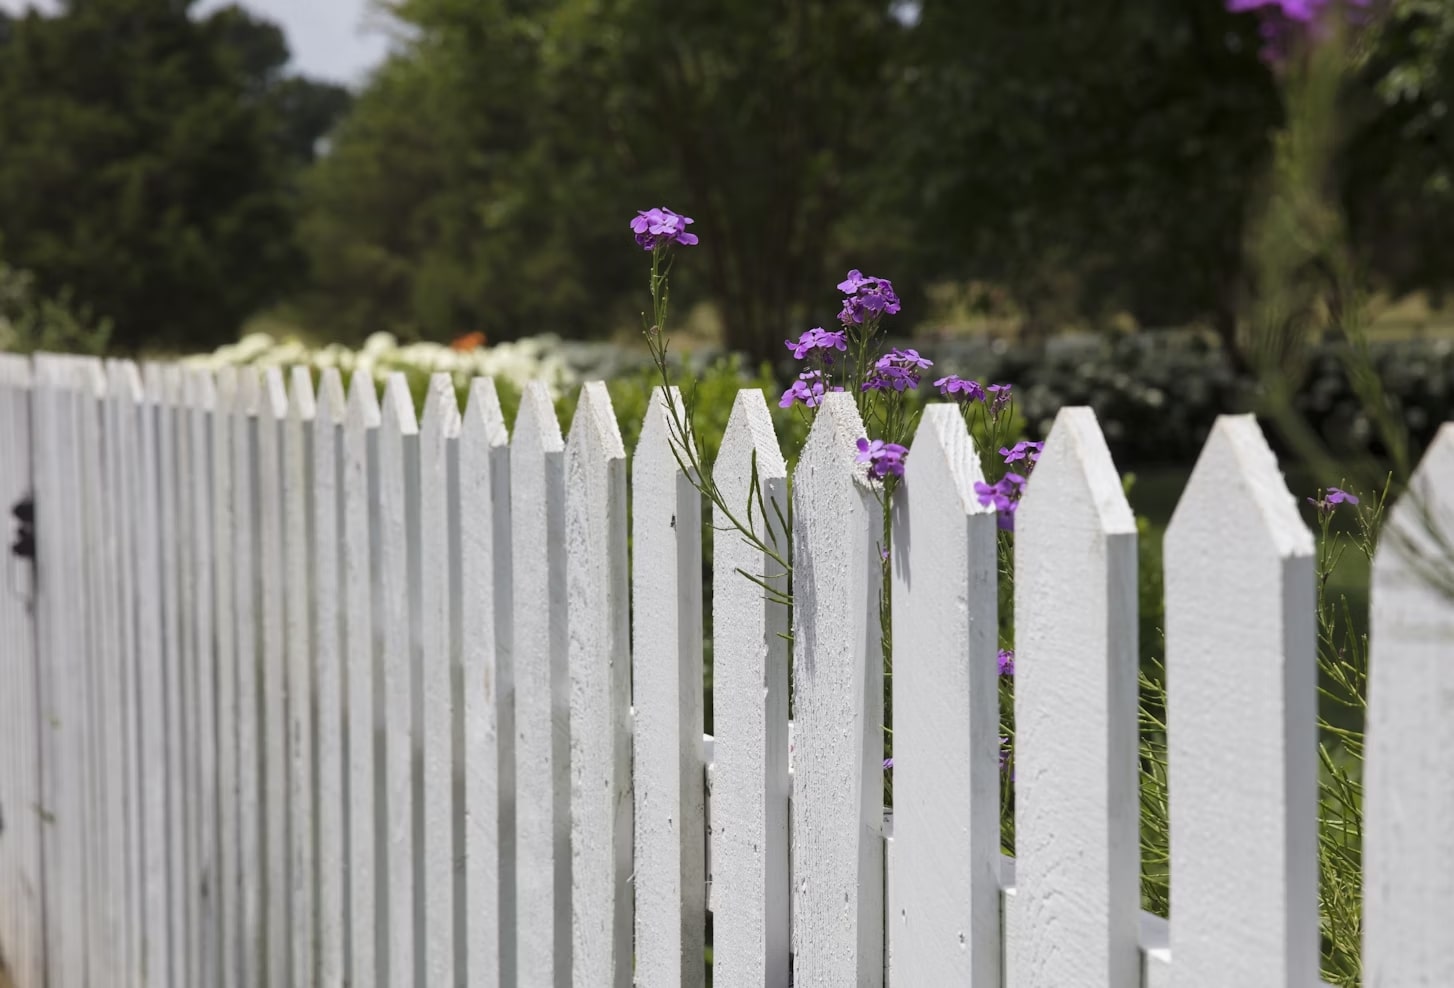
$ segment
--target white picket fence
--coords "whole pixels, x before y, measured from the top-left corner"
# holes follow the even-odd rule
[[[777,577],[762,553],[719,529],[713,559],[714,739],[703,739],[701,502],[670,454],[663,393],[655,393],[630,470],[633,527],[627,544],[628,462],[605,387],[587,384],[566,440],[543,388],[528,388],[510,440],[490,381],[475,380],[462,414],[447,376],[433,380],[421,423],[400,376],[378,397],[370,381],[296,373],[221,372],[48,356],[0,359],[0,503],[35,493],[38,561],[9,560],[0,613],[0,942],[15,988],[91,986],[703,986],[709,909],[715,986],[1307,987],[1318,983],[1313,540],[1253,419],[1222,418],[1209,439],[1165,539],[1173,894],[1170,924],[1138,910],[1136,528],[1103,439],[1088,409],[1061,411],[1017,519],[1016,862],[999,855],[995,518],[971,493],[980,466],[956,409],[931,405],[916,435],[894,517],[894,818],[883,817],[878,506],[852,456],[863,427],[847,395],[827,399],[794,473],[794,655],[786,647],[787,613],[736,572]],[[1425,580],[1409,545],[1428,548],[1428,522],[1454,529],[1454,426],[1445,426],[1415,481],[1423,503],[1397,506],[1375,568],[1365,831],[1366,985],[1454,986],[1454,604]],[[739,393],[715,469],[722,490],[746,505],[752,477],[786,513],[787,474],[761,393]]]

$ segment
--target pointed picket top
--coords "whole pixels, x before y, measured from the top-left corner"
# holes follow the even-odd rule
[[[291,421],[312,422],[317,414],[317,405],[311,373],[306,367],[295,366],[290,370],[287,406],[287,416]]]
[[[646,458],[649,462],[662,464],[661,469],[676,468],[677,462],[673,451],[677,444],[676,432],[670,422],[672,416],[680,418],[683,414],[683,400],[679,389],[674,386],[668,391],[659,385],[652,388],[637,445],[633,462]]]
[[[146,361],[141,366],[141,376],[144,399],[147,403],[158,404],[163,400],[163,365],[152,361]],[[64,369],[66,364],[57,365]]]
[[[412,397],[406,377],[402,372],[392,372],[387,378],[380,403],[381,425],[403,435],[414,435],[418,433],[418,422]]]
[[[214,376],[206,371],[201,372],[204,377],[212,381],[214,386],[214,410],[217,415],[230,414],[233,410],[237,398],[239,382],[236,368],[230,365],[220,367]]]
[[[564,452],[564,443],[558,420],[548,392],[542,381],[532,381],[527,384],[522,395],[514,427],[514,447],[540,449],[547,453]]]
[[[462,437],[479,435],[483,437],[485,445],[489,447],[508,447],[509,435],[494,382],[491,378],[476,377],[471,382],[461,428]]]
[[[163,365],[161,382],[162,388],[162,400],[168,407],[181,407],[182,403],[183,373],[181,366],[175,363],[168,363]],[[84,365],[78,365],[78,369],[83,369]]]
[[[1454,944],[1448,936],[1447,919],[1454,911],[1454,829],[1446,824],[1454,814],[1454,763],[1447,755],[1454,743],[1454,725],[1449,700],[1454,691],[1454,584],[1454,423],[1445,423],[1438,432],[1402,496],[1390,509],[1373,563],[1363,832],[1364,978],[1368,985],[1454,985]]]
[[[461,416],[451,374],[440,372],[431,375],[420,424],[421,430],[425,435],[437,435],[449,438],[459,435],[461,424]]]
[[[709,874],[714,935],[714,982],[720,984],[787,988],[791,972],[788,855],[788,689],[787,608],[742,574],[748,574],[787,591],[784,568],[734,530],[720,507],[713,510],[717,533],[713,551],[713,719],[715,724]],[[731,515],[786,557],[789,550],[782,520],[788,516],[786,468],[762,391],[744,388],[736,395],[712,474]]]
[[[321,370],[317,392],[316,423],[336,425],[343,422],[347,413],[347,400],[342,384],[341,376],[337,368],[331,367]]]
[[[372,377],[368,373],[356,372],[350,381],[347,397],[347,419],[349,423],[366,429],[378,427],[381,423],[381,411],[377,387]]]
[[[259,414],[261,406],[262,382],[260,371],[254,365],[241,365],[236,368],[237,387],[234,410],[242,415],[253,416]]]
[[[1249,984],[1280,988],[1316,983],[1319,969],[1317,830],[1317,757],[1314,544],[1254,417],[1219,416],[1168,527],[1164,542],[1172,874],[1170,942],[1177,988]]]
[[[793,839],[794,871],[811,879],[794,882],[795,985],[810,988],[855,984],[871,988],[883,982],[882,815],[883,699],[879,620],[882,516],[864,465],[856,463],[856,442],[866,434],[852,395],[837,392],[824,397],[794,473],[793,498],[795,741]]]
[[[79,357],[76,365],[77,383],[83,394],[99,399],[104,398],[107,392],[107,380],[103,363],[98,357]]]
[[[1015,790],[1016,894],[1007,961],[1011,985],[1133,983],[1137,976],[1139,839],[1137,819],[1137,555],[1135,522],[1102,433],[1090,408],[1068,407],[1059,411],[1037,464],[1012,464],[1029,480],[1015,516],[1015,704],[1014,772],[1025,784]]]
[[[281,367],[268,367],[263,371],[259,413],[280,421],[288,416],[288,395]]]
[[[220,397],[219,393],[218,376],[208,369],[197,368],[191,371],[189,376],[191,387],[191,407],[201,411],[211,412],[219,408]]]
[[[894,790],[898,807],[891,846],[889,932],[892,981],[902,984],[1000,986],[999,841],[1000,776],[998,766],[997,569],[996,524],[992,508],[980,504],[973,488],[984,476],[959,407],[935,403],[924,410],[893,505],[893,621],[895,646],[915,660],[895,666],[892,683],[894,704]]]
[[[565,513],[568,656],[571,700],[570,729],[573,942],[572,959],[576,984],[587,982],[629,988],[632,982],[632,890],[631,682],[626,517],[626,454],[606,386],[598,381],[583,385],[566,446],[566,496]]]

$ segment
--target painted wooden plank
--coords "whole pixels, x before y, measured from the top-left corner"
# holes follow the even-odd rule
[[[235,510],[242,497],[235,475],[236,444],[243,435],[239,417],[238,375],[236,369],[228,365],[217,373],[215,404],[211,421],[213,508],[212,512],[214,617],[216,660],[218,893],[220,985],[224,988],[239,988],[245,939],[240,861],[241,832],[238,722],[240,631],[235,615],[237,562],[241,533]]]
[[[7,872],[1,887],[0,921],[10,975],[17,985],[40,984],[44,975],[44,935],[39,734],[34,569],[29,562],[11,558],[7,571],[7,591],[0,600],[0,631],[8,645],[0,657],[0,690],[0,713],[8,755],[0,763],[4,789],[0,794],[0,812],[4,812],[4,852]],[[32,494],[34,482],[31,459],[31,366],[29,358],[8,354],[0,356],[0,457],[0,500],[8,509]]]
[[[519,984],[542,988],[564,988],[571,983],[571,901],[569,799],[569,709],[564,542],[564,443],[545,385],[532,381],[525,389],[515,427],[510,463],[513,584],[513,654],[516,691],[517,959]]]
[[[291,372],[282,447],[282,474],[284,569],[284,688],[287,706],[288,873],[290,901],[291,985],[316,985],[316,850],[313,715],[316,694],[312,644],[313,633],[312,564],[313,428],[317,409],[309,370],[296,366]]]
[[[882,661],[879,624],[881,508],[861,466],[855,466],[856,441],[865,434],[851,395],[833,393],[823,401],[793,476],[795,745],[792,823],[796,946],[794,984],[802,988],[853,985],[870,988],[883,984],[882,793]]]
[[[1454,984],[1454,944],[1448,934],[1448,918],[1454,914],[1454,830],[1445,823],[1454,817],[1454,767],[1446,756],[1454,733],[1454,671],[1449,660],[1454,651],[1454,587],[1450,583],[1454,522],[1454,425],[1445,424],[1436,436],[1405,493],[1390,511],[1374,561],[1372,582],[1370,678],[1367,709],[1364,821],[1364,983],[1373,986],[1432,986]]]
[[[627,988],[632,984],[632,783],[631,667],[626,498],[626,454],[604,382],[583,385],[565,451],[565,521],[568,645],[570,680],[573,985],[577,988],[604,986]]]
[[[343,537],[342,494],[343,485],[342,428],[347,404],[337,368],[327,368],[320,376],[316,414],[312,431],[313,441],[312,589],[314,605],[314,660],[316,664],[317,866],[318,984],[324,988],[340,988],[345,982],[347,836],[345,826],[347,780],[345,772],[344,695],[345,684],[342,658],[344,631],[342,548]]]
[[[418,727],[422,751],[423,848],[422,896],[426,984],[452,985],[456,982],[455,907],[455,870],[454,741],[455,703],[452,686],[451,546],[457,541],[450,504],[457,484],[456,450],[461,418],[450,374],[440,373],[431,376],[420,429],[419,448],[419,524],[417,535],[420,557],[420,686]]]
[[[673,453],[667,415],[682,415],[682,398],[654,388],[633,463],[633,694],[636,742],[633,749],[636,822],[635,860],[637,981],[643,986],[701,986],[705,980],[704,770],[701,759],[703,673],[702,668],[701,510],[699,493],[681,470]]]
[[[293,921],[289,867],[290,830],[287,684],[286,569],[283,478],[284,474],[284,424],[287,414],[287,397],[281,368],[272,367],[264,369],[258,411],[257,473],[259,530],[260,682],[260,716],[262,747],[261,777],[263,800],[264,969],[270,988],[290,984]]]
[[[196,984],[221,985],[219,888],[218,801],[218,741],[216,657],[214,642],[214,570],[217,560],[214,550],[213,453],[213,419],[217,405],[216,383],[210,371],[190,371],[186,377],[187,428],[186,437],[190,458],[189,490],[191,535],[192,635],[195,674],[189,705],[195,716],[195,751],[193,787],[197,800],[194,819],[196,858],[191,881],[198,914]]]
[[[510,460],[509,439],[493,382],[479,377],[472,382],[459,439],[461,605],[458,610],[461,626],[464,738],[466,983],[481,988],[515,985],[515,817],[514,683],[512,666]]]
[[[116,453],[110,463],[109,483],[115,512],[118,559],[115,575],[115,592],[119,618],[120,673],[123,695],[120,711],[124,754],[124,814],[122,825],[125,834],[126,946],[125,971],[128,985],[145,984],[147,921],[144,896],[145,882],[142,805],[144,798],[141,775],[139,686],[140,652],[137,569],[140,510],[137,500],[142,419],[140,414],[142,391],[138,368],[129,361],[112,361],[108,367],[110,430],[111,444]]]
[[[1319,972],[1314,544],[1255,419],[1249,415],[1218,418],[1169,524],[1164,543],[1172,873],[1171,912],[1172,984],[1178,988],[1252,984],[1274,988],[1315,983]],[[1032,659],[1017,665],[1017,681]]]
[[[380,638],[383,613],[374,547],[380,542],[378,453],[379,405],[374,381],[366,374],[355,374],[350,382],[343,440],[344,543],[343,548],[346,618],[344,625],[347,692],[348,770],[348,866],[349,932],[346,944],[348,985],[376,985],[388,968],[385,883],[387,874],[381,846],[386,832],[382,787],[383,687]]]
[[[1135,522],[1093,412],[1083,407],[1060,410],[1016,517],[1016,619],[1015,764],[1019,781],[1014,805],[1020,913],[1008,955],[1010,985],[1117,986],[1134,983],[1139,889],[1137,766],[1137,559]]]
[[[238,861],[241,897],[241,943],[238,984],[249,987],[267,984],[264,945],[264,881],[261,699],[260,695],[262,652],[260,613],[262,573],[259,567],[261,551],[259,425],[262,385],[260,371],[247,365],[239,369],[235,404],[233,448],[234,597],[238,792]]]
[[[893,680],[895,817],[889,892],[889,931],[892,981],[899,984],[952,984],[988,988],[1000,986],[998,701],[996,520],[993,509],[978,504],[973,485],[983,480],[978,457],[957,406],[934,404],[924,411],[893,506],[892,615],[896,652],[908,660],[895,664]]]
[[[390,985],[422,984],[422,957],[416,944],[416,822],[413,754],[414,740],[414,657],[417,644],[417,574],[411,537],[418,524],[418,431],[412,400],[403,374],[391,374],[385,388],[378,445],[380,534],[377,566],[382,578],[382,689],[385,723],[384,765],[387,823],[383,844],[387,870],[388,973]]]
[[[743,576],[747,574],[787,590],[783,568],[733,530],[719,507],[713,513],[713,705],[715,769],[712,784],[710,877],[713,914],[713,984],[722,988],[788,988],[790,977],[788,834],[788,610]],[[787,558],[791,548],[782,522],[788,515],[786,468],[763,394],[756,390],[738,391],[712,474],[732,514]]]

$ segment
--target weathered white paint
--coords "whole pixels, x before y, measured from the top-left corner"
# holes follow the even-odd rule
[[[1366,739],[1364,844],[1364,983],[1372,988],[1428,988],[1454,983],[1454,939],[1449,934],[1449,918],[1454,915],[1454,796],[1454,762],[1447,756],[1454,743],[1454,594],[1454,424],[1443,425],[1403,495],[1391,509],[1374,558],[1370,625],[1371,647]]]
[[[196,716],[195,760],[194,764],[196,871],[190,878],[198,906],[197,984],[221,985],[218,871],[218,736],[214,601],[214,571],[219,562],[214,551],[213,420],[217,406],[216,384],[210,372],[196,371],[188,374],[186,395],[188,407],[187,440],[190,452],[190,476],[192,570],[187,579],[193,582],[193,651],[196,658],[196,673],[189,703]]]
[[[459,438],[460,606],[465,792],[465,953],[468,984],[482,988],[514,987],[515,966],[514,686],[511,659],[511,555],[510,478],[508,436],[493,381],[479,377],[472,382]]]
[[[37,671],[34,629],[34,570],[29,561],[7,556],[7,593],[0,594],[0,635],[7,647],[0,651],[0,742],[8,753],[0,762],[0,810],[4,815],[4,840],[0,842],[0,935],[11,977],[19,985],[41,984],[44,970],[44,879],[41,869],[41,810]],[[32,493],[31,444],[31,363],[26,357],[0,354],[0,502],[7,511]]]
[[[535,988],[566,988],[571,982],[571,881],[569,799],[569,673],[567,655],[566,596],[564,538],[563,443],[555,413],[543,383],[533,381],[525,388],[515,426],[510,465],[513,585],[513,663],[516,689],[517,955],[519,985]]]
[[[316,407],[310,371],[296,366],[291,373],[283,435],[283,495],[285,655],[284,680],[287,701],[288,823],[289,881],[290,895],[291,985],[310,986],[317,984],[316,950],[316,860],[314,711],[316,696],[313,650],[312,543],[313,455],[312,446]]]
[[[350,383],[343,439],[343,488],[344,504],[343,573],[346,610],[344,648],[347,687],[348,773],[348,873],[349,928],[347,940],[347,984],[363,986],[380,983],[388,968],[385,882],[388,874],[382,848],[386,830],[381,756],[384,702],[380,635],[383,616],[375,549],[380,540],[378,434],[381,417],[375,385],[369,374],[355,374]]]
[[[849,984],[872,988],[883,982],[882,663],[879,620],[881,508],[861,465],[855,465],[856,441],[865,434],[851,394],[837,393],[825,397],[793,475],[795,770],[792,821],[796,944],[794,984],[800,988],[834,988]]]
[[[342,662],[345,610],[343,604],[343,462],[342,431],[347,404],[338,370],[328,367],[320,376],[315,416],[312,431],[312,553],[313,649],[316,681],[317,907],[318,985],[322,988],[343,988],[345,973],[347,833],[345,829],[346,782],[343,720],[345,679]]]
[[[238,736],[238,657],[240,624],[235,617],[236,558],[234,541],[241,535],[233,521],[240,496],[235,482],[235,445],[241,430],[237,424],[238,382],[236,370],[226,366],[217,373],[216,398],[211,425],[213,502],[212,507],[214,620],[216,652],[217,784],[218,893],[220,985],[224,988],[238,988],[241,983],[241,945],[245,942],[240,869],[240,789]]]
[[[635,712],[634,779],[635,798],[636,950],[637,983],[645,988],[701,986],[705,980],[705,893],[704,768],[701,757],[703,673],[702,667],[701,498],[690,478],[684,475],[673,452],[667,416],[683,415],[681,394],[654,388],[632,465],[633,501],[633,703]]]
[[[456,850],[454,846],[454,700],[452,688],[452,660],[450,551],[456,540],[449,503],[457,481],[452,464],[461,421],[451,375],[440,373],[430,379],[419,437],[419,477],[420,499],[418,538],[421,561],[419,590],[421,606],[420,718],[418,725],[422,744],[423,848],[422,903],[424,914],[424,944],[427,984],[452,985],[456,983],[454,934]]]
[[[413,404],[403,374],[390,375],[385,388],[378,445],[379,571],[381,575],[382,663],[382,694],[384,698],[384,772],[387,827],[383,835],[387,880],[388,977],[390,986],[424,983],[416,977],[415,909],[416,905],[414,781],[413,776],[414,693],[413,670],[416,622],[413,605],[417,585],[409,537],[417,528],[418,429]]]
[[[1019,903],[1018,926],[1009,944],[1009,986],[1119,986],[1134,982],[1139,891],[1139,815],[1137,763],[1137,557],[1135,521],[1092,410],[1064,407],[1057,416],[1016,516],[1015,561],[1016,660],[1014,766],[1017,778],[1015,821]]]
[[[259,581],[261,663],[260,716],[262,739],[263,847],[264,873],[264,959],[269,988],[290,983],[293,920],[289,876],[290,837],[287,680],[286,565],[283,502],[283,428],[287,413],[287,398],[281,368],[272,367],[264,369],[258,411],[258,502],[260,526]]]
[[[710,875],[714,931],[713,983],[721,988],[787,988],[790,978],[788,847],[788,611],[742,574],[749,574],[787,590],[783,569],[744,539],[718,507],[713,513],[713,705],[715,768],[712,782]],[[786,469],[763,394],[756,390],[741,390],[736,397],[712,473],[732,516],[787,557],[791,548],[779,519],[788,515]]]
[[[240,914],[242,929],[238,984],[249,988],[265,982],[263,876],[262,743],[259,687],[262,656],[260,634],[259,554],[261,534],[259,496],[259,408],[262,381],[256,367],[239,368],[235,402],[233,447],[234,601],[238,786]]]
[[[1220,416],[1206,443],[1168,527],[1164,545],[1165,564],[1171,850],[1171,915],[1172,985],[1178,988],[1212,988],[1242,984],[1281,988],[1311,984],[1318,978],[1316,681],[1313,542],[1253,416]]]
[[[179,750],[174,789],[179,801],[180,819],[174,812],[174,820],[180,829],[173,842],[181,847],[181,866],[178,876],[183,963],[178,978],[189,984],[198,984],[202,909],[196,877],[199,868],[196,820],[202,799],[197,784],[197,763],[199,755],[198,713],[195,696],[199,662],[196,650],[196,580],[193,566],[197,540],[193,525],[192,478],[197,474],[192,464],[190,390],[189,377],[181,366],[169,365],[164,376],[165,392],[174,441],[173,470],[176,551],[172,559],[177,591],[177,650],[172,664],[177,676],[171,692],[177,697],[179,738],[172,742]]]
[[[957,406],[933,404],[924,411],[893,506],[892,611],[896,661],[893,672],[895,829],[889,873],[889,932],[892,980],[898,984],[1000,986],[999,875],[999,821],[996,522],[993,510],[978,504],[973,485],[983,479],[979,460]]]
[[[632,985],[632,920],[631,669],[626,497],[626,455],[608,393],[602,381],[583,385],[565,452],[565,527],[570,679],[573,986],[628,988]]]

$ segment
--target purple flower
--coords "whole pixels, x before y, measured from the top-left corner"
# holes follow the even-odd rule
[[[994,506],[998,516],[997,521],[1000,528],[1007,531],[1014,531],[1014,517],[1026,480],[1025,476],[1008,471],[999,481],[992,485],[982,482],[976,482],[975,491],[982,506]]]
[[[887,771],[893,769],[893,758],[889,757],[884,759],[883,764],[883,769]]]
[[[803,372],[789,389],[783,393],[779,403],[781,408],[788,408],[796,401],[801,401],[809,408],[815,408],[820,404],[825,393],[842,392],[843,388],[839,386],[826,386],[822,372],[817,370]]]
[[[801,360],[817,350],[825,351],[825,358],[831,357],[831,350],[847,351],[847,334],[845,330],[827,331],[820,327],[816,327],[806,332],[796,341],[784,341],[787,348],[792,351],[794,358]]]
[[[686,227],[695,221],[664,207],[658,207],[639,212],[630,225],[638,245],[649,252],[674,243],[686,246],[698,244],[698,236],[686,231]]]
[[[986,396],[985,400],[990,406],[990,411],[992,415],[998,416],[1011,399],[1012,386],[1008,384],[992,384],[985,387]]]
[[[940,389],[941,394],[946,398],[951,398],[964,402],[985,401],[985,390],[977,381],[961,378],[955,375],[951,375],[934,381],[934,386]]]
[[[874,373],[863,383],[862,390],[893,391],[900,392],[917,387],[920,381],[919,371],[933,366],[932,362],[921,356],[916,350],[895,348],[882,356],[875,362]]]
[[[1000,767],[1002,771],[1008,767],[1011,751],[1009,743],[1010,739],[1006,736],[999,736],[1000,749],[999,758]]]
[[[1000,676],[1014,677],[1014,651],[1002,649],[998,653],[998,672]]]
[[[1019,441],[1012,447],[1001,447],[999,451],[1005,463],[1009,464],[1022,460],[1026,460],[1028,465],[1033,466],[1039,459],[1043,450],[1044,442],[1032,441]]]
[[[1331,6],[1330,0],[1227,0],[1227,10],[1233,13],[1255,11],[1261,19],[1259,32],[1264,42],[1260,54],[1265,63],[1276,64],[1284,60],[1289,53],[1295,40],[1302,36],[1320,37],[1326,33],[1326,25],[1320,23]],[[1347,0],[1350,10],[1350,20],[1356,24],[1367,20],[1364,11],[1370,4],[1370,0]]]
[[[857,268],[849,271],[846,279],[837,286],[846,296],[838,319],[845,326],[862,324],[866,319],[875,319],[884,314],[894,315],[900,311],[900,302],[891,284],[887,279],[865,276]]]
[[[876,479],[883,479],[890,475],[900,477],[904,476],[904,460],[907,450],[904,446],[879,440],[860,438],[857,442],[858,454],[855,462],[869,464],[869,474]]]
[[[1360,504],[1360,499],[1356,496],[1337,487],[1329,487],[1322,498],[1307,498],[1308,503],[1313,505],[1321,511],[1327,510],[1331,511],[1336,505],[1344,503],[1355,505]]]

